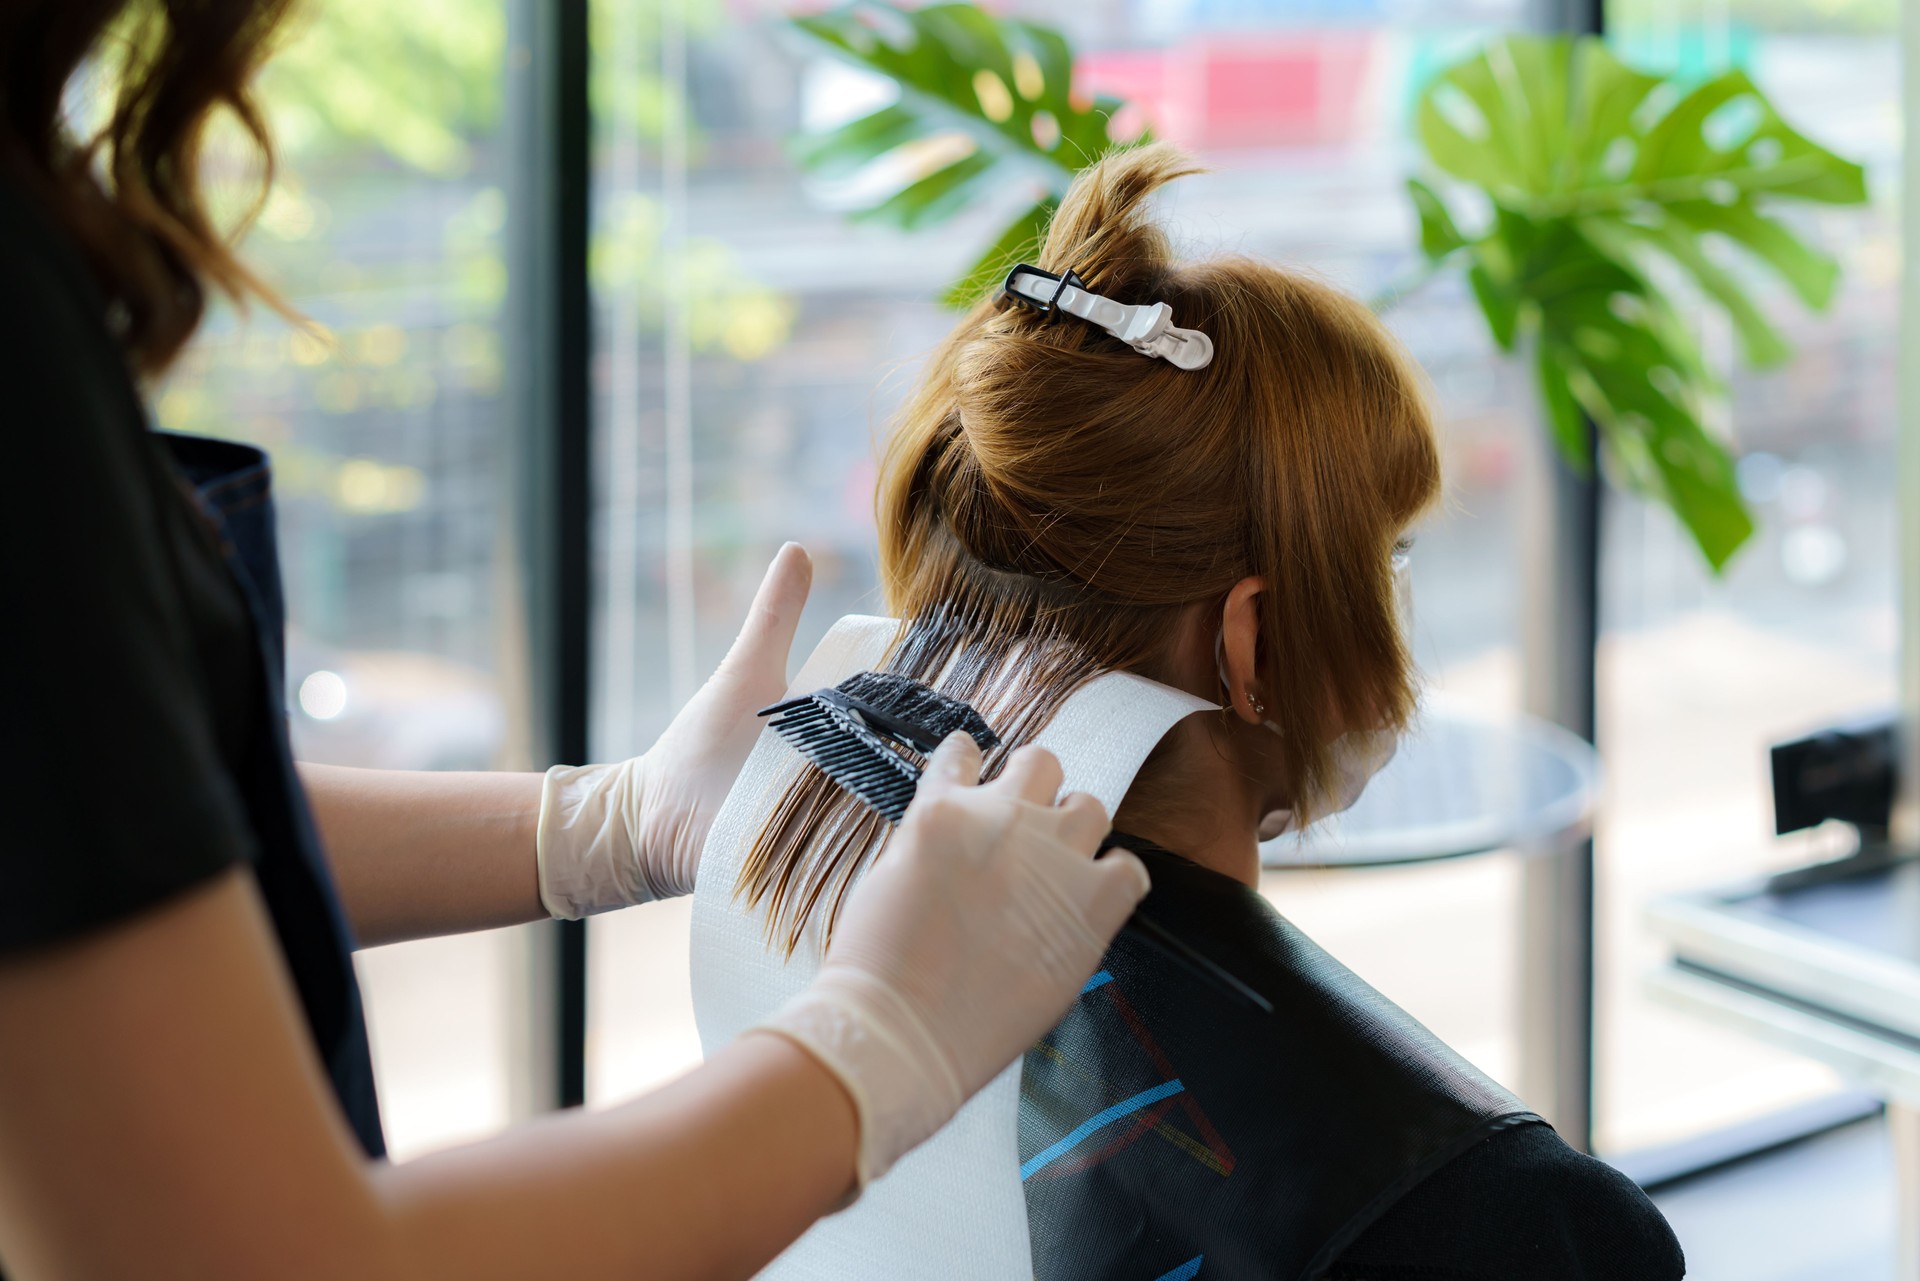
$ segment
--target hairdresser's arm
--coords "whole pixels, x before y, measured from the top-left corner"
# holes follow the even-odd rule
[[[236,871],[125,926],[0,965],[0,1255],[15,1281],[97,1278],[450,1278],[521,1278],[564,1273],[575,1280],[747,1276],[850,1190],[855,1173],[856,1114],[838,1082],[814,1058],[779,1036],[749,1035],[676,1084],[608,1113],[567,1113],[490,1141],[395,1167],[366,1164],[354,1147],[326,1091],[249,876]]]
[[[300,768],[341,896],[359,943],[368,945],[518,923],[553,915],[576,916],[690,892],[705,834],[760,732],[756,709],[778,700],[786,690],[789,651],[810,586],[811,562],[798,544],[788,544],[774,557],[734,646],[713,675],[647,753],[631,761],[537,774],[378,771],[305,764]]]
[[[237,869],[131,920],[76,941],[0,960],[0,1253],[14,1281],[90,1281],[94,1278],[355,1278],[359,1281],[506,1280],[564,1272],[575,1281],[744,1276],[756,1270],[819,1215],[931,1134],[1063,1012],[1147,887],[1143,868],[1124,851],[1094,860],[1108,816],[1086,796],[1054,806],[1060,767],[1044,753],[1016,752],[995,782],[976,786],[981,755],[963,733],[936,752],[894,843],[854,890],[816,980],[763,1024],[668,1089],[606,1113],[563,1115],[482,1143],[394,1168],[360,1160],[325,1087],[251,878]]]
[[[360,769],[303,763],[300,771],[347,915],[361,946],[510,925],[548,917],[539,895],[535,841],[542,784],[540,774],[424,772]]]

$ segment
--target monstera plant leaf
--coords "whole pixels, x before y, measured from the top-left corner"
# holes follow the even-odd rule
[[[1702,353],[1686,310],[1707,304],[1727,315],[1746,361],[1762,368],[1786,360],[1792,349],[1751,290],[1755,274],[1737,260],[1743,256],[1777,276],[1809,309],[1825,309],[1838,282],[1839,266],[1772,214],[1785,203],[1859,204],[1866,198],[1863,170],[1793,131],[1743,72],[1731,71],[1691,87],[1624,67],[1598,39],[1509,37],[1441,73],[1425,90],[1418,105],[1417,134],[1434,171],[1481,191],[1488,214],[1477,229],[1462,229],[1437,185],[1414,177],[1407,185],[1420,220],[1422,252],[1433,267],[1461,266],[1498,345],[1529,352],[1550,428],[1571,462],[1586,467],[1588,419],[1598,424],[1608,458],[1623,481],[1668,503],[1717,572],[1753,532],[1727,445],[1703,420],[1725,387]]]
[[[855,65],[894,82],[899,96],[887,106],[798,143],[798,160],[810,171],[826,176],[850,176],[884,159],[905,177],[857,216],[911,230],[933,226],[1008,188],[1031,190],[1035,196],[945,296],[949,306],[969,306],[1037,247],[1058,200],[1078,170],[1116,146],[1146,142],[1145,134],[1122,141],[1109,135],[1110,118],[1124,105],[1119,99],[1075,93],[1071,50],[1059,32],[1035,23],[993,16],[972,4],[946,3],[914,9],[865,0],[823,13],[794,17],[792,26]]]

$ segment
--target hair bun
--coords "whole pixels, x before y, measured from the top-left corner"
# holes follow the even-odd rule
[[[1058,274],[1073,269],[1096,291],[1132,304],[1143,300],[1125,295],[1158,279],[1172,263],[1172,250],[1164,231],[1153,221],[1148,206],[1149,198],[1161,187],[1177,179],[1205,171],[1193,158],[1167,142],[1110,152],[1076,177],[1051,221],[1038,266]]]
[[[1141,354],[1096,324],[998,297],[983,301],[936,355],[908,420],[941,425],[922,462],[926,493],[937,494],[942,520],[961,546],[985,565],[1046,578],[1069,577],[1087,584],[1098,557],[1085,548],[1065,549],[1045,533],[1060,513],[1096,487],[1085,484],[1088,465],[1153,470],[1165,445],[1156,433],[1130,429],[1139,406],[1192,395],[1193,387],[1173,388],[1165,382],[1197,375]],[[1152,217],[1148,198],[1163,185],[1202,167],[1168,143],[1110,152],[1077,176],[1054,215],[1037,266],[1058,275],[1074,270],[1089,290],[1128,306],[1170,299],[1181,316],[1171,243]]]
[[[1260,714],[1287,728],[1288,748],[1268,800],[1311,808],[1339,776],[1329,745],[1354,726],[1404,726],[1416,703],[1412,664],[1401,634],[1389,549],[1439,488],[1439,457],[1421,375],[1366,305],[1314,280],[1241,256],[1180,263],[1147,207],[1153,191],[1199,166],[1171,146],[1153,145],[1110,154],[1077,176],[1054,217],[1038,265],[1057,275],[1074,269],[1096,293],[1128,306],[1161,302],[1218,346],[1214,361],[1196,372],[1140,355],[1098,326],[985,297],[934,351],[887,444],[875,505],[887,607],[906,621],[886,668],[984,710],[1008,746],[1031,740],[1071,691],[1103,671],[1123,670],[1179,681],[1178,657],[1196,625],[1248,577],[1258,576]],[[792,948],[818,907],[828,913],[883,833],[822,776],[791,786],[742,873],[740,887]]]

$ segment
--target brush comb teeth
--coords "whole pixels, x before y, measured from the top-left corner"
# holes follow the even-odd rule
[[[908,678],[888,673],[859,673],[838,685],[762,710],[774,730],[837,783],[892,822],[899,822],[913,798],[925,759],[954,731],[966,731],[985,752],[1001,742],[974,708]]]
[[[921,767],[866,724],[857,711],[828,699],[835,691],[827,690],[767,710],[771,728],[840,786],[892,822],[899,823],[916,792]]]

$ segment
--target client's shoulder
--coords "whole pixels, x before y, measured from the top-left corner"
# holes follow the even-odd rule
[[[1680,1246],[1659,1210],[1633,1182],[1613,1167],[1573,1150],[1549,1126],[1536,1122],[1503,1129],[1475,1143],[1408,1192],[1343,1252],[1329,1276],[1334,1281],[1392,1281],[1401,1277],[1438,1276],[1505,1281],[1549,1276],[1574,1281],[1676,1281],[1686,1270]]]

